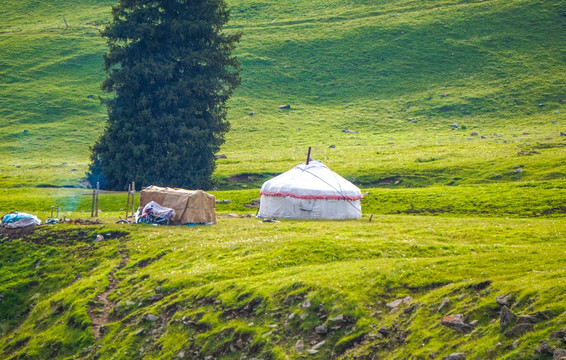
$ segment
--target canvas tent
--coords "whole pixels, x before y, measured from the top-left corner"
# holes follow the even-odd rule
[[[331,170],[319,161],[310,160],[308,164],[301,164],[290,170],[264,183],[261,189],[261,198],[258,216],[266,218],[296,218],[319,219],[361,219],[361,202],[362,194],[359,188]]]
[[[174,224],[205,224],[216,223],[215,202],[215,197],[201,190],[188,190],[176,188],[166,188],[156,186],[152,186],[142,189],[140,196],[140,209],[143,209],[151,200],[164,207],[173,209],[175,212]]]

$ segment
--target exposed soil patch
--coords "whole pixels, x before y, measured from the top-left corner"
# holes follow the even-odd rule
[[[34,233],[38,227],[36,226],[30,226],[22,228],[11,229],[0,226],[0,238],[6,238],[10,240],[19,239],[26,239],[26,238]]]
[[[129,259],[129,256],[126,251],[120,249],[120,252],[122,259],[118,267],[114,268],[108,275],[109,284],[105,290],[105,291],[95,296],[95,304],[91,305],[87,311],[92,323],[93,336],[97,342],[104,334],[106,325],[109,321],[109,315],[115,304],[107,296],[118,287],[119,282],[114,276],[117,271],[125,267]]]
[[[28,226],[30,227],[12,229],[0,227],[0,238],[4,237],[10,240],[19,239],[32,242],[41,245],[64,246],[70,246],[75,245],[80,242],[91,243],[95,240],[98,234],[102,235],[105,240],[120,239],[130,234],[128,232],[116,231],[106,232],[99,228],[93,227],[76,228],[60,230],[52,230],[47,227],[41,226]]]

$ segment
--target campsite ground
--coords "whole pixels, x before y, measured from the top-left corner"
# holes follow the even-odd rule
[[[308,357],[315,359],[440,359],[454,353],[465,353],[468,359],[552,359],[555,349],[565,349],[566,237],[566,159],[564,146],[566,85],[564,53],[566,9],[562,1],[514,0],[466,1],[258,0],[254,2],[231,0],[232,20],[226,30],[244,32],[236,53],[242,62],[242,85],[228,104],[231,125],[216,172],[219,225],[198,227],[161,227],[113,224],[125,214],[125,193],[102,193],[99,217],[105,225],[46,225],[15,235],[4,229],[0,235],[0,357],[11,359],[80,358],[120,359],[147,358],[283,359]],[[54,205],[61,208],[60,217],[90,219],[91,197],[82,180],[88,164],[88,150],[104,127],[105,113],[99,101],[104,45],[96,30],[106,24],[113,1],[55,0],[44,2],[5,0],[0,15],[0,214],[15,210],[33,213],[45,221]],[[354,221],[299,221],[261,222],[246,205],[258,198],[261,182],[303,161],[310,145],[315,157],[362,188],[364,217]],[[501,328],[500,311],[503,303],[520,318]],[[463,314],[463,324],[441,325],[443,316]],[[409,296],[395,307],[386,305]]]

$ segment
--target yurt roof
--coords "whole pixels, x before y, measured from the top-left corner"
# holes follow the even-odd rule
[[[264,183],[261,189],[261,195],[268,196],[288,196],[297,198],[312,199],[341,199],[354,201],[363,198],[360,189],[349,181],[345,179],[331,170],[320,161],[310,160],[308,164],[303,163],[298,165],[292,169]]]

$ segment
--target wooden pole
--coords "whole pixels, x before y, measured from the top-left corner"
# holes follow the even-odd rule
[[[132,213],[132,217],[134,216],[135,206],[135,182],[132,182]]]
[[[99,203],[99,182],[97,182],[96,197],[96,217],[98,217]]]
[[[91,218],[94,217],[94,213],[95,199],[96,189],[93,188],[92,196],[91,213]]]
[[[126,213],[125,218],[127,219],[129,213],[130,199],[131,188],[131,184],[128,184],[128,191],[127,198],[126,209]]]
[[[311,148],[312,147],[309,147],[307,156],[306,165],[308,165],[310,160]]]

